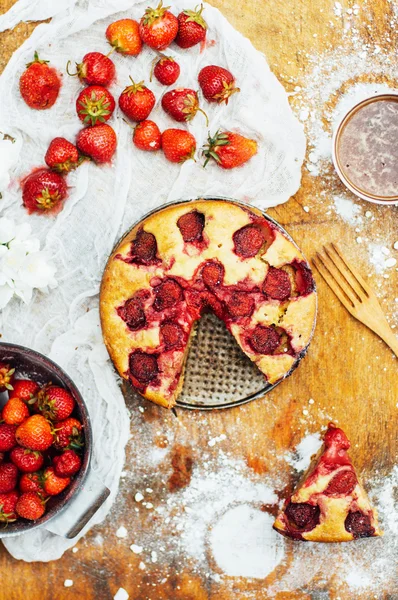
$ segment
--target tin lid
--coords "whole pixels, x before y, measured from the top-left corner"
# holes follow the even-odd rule
[[[341,180],[347,188],[359,197],[370,202],[381,204],[398,204],[398,93],[383,93],[368,98],[358,103],[343,116],[334,133],[333,138],[332,156],[335,168]]]

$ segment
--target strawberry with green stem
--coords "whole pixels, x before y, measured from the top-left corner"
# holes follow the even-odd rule
[[[76,146],[64,138],[62,137],[56,137],[51,142],[47,150],[45,157],[45,161],[48,167],[61,174],[63,173],[67,173],[76,168],[81,164],[82,160],[79,156]]]
[[[36,212],[41,214],[58,212],[62,208],[63,202],[67,195],[67,187],[64,178],[57,173],[48,169],[43,168],[34,172],[25,179],[22,184],[22,197],[23,203],[29,214]]]
[[[16,506],[19,496],[19,491],[14,490],[4,493],[0,493],[0,522],[8,524],[8,523],[16,521],[18,517],[16,513]]]
[[[204,147],[203,152],[205,159],[204,166],[206,166],[211,159],[215,161],[218,166],[224,169],[231,169],[242,165],[252,158],[257,152],[258,146],[256,141],[245,137],[239,134],[232,132],[218,130],[214,136],[209,135],[208,140],[208,144]]]
[[[178,19],[168,10],[170,6],[164,7],[162,0],[156,8],[147,8],[144,15],[141,20],[139,29],[141,38],[143,42],[153,49],[161,51],[168,47],[175,38],[178,32]]]
[[[36,51],[34,54],[34,60],[26,65],[26,69],[21,75],[19,84],[21,96],[29,107],[34,109],[41,110],[51,108],[57,99],[61,85],[61,81],[55,69],[49,66],[47,61],[40,59]]]
[[[175,42],[179,47],[184,49],[192,47],[197,44],[205,41],[207,29],[207,24],[202,15],[203,9],[203,3],[200,8],[196,7],[195,10],[183,10],[178,16],[179,27]]]
[[[206,119],[206,126],[208,126],[208,118],[205,112],[200,108],[198,95],[195,90],[187,88],[177,88],[167,92],[164,95],[161,102],[163,110],[175,120],[179,122],[189,122],[194,118],[198,111],[204,115]]]
[[[79,117],[86,125],[95,125],[98,123],[103,123],[111,118],[115,107],[115,101],[111,93],[105,87],[94,85],[96,86],[89,86],[82,90],[76,101],[76,110]]]
[[[71,73],[68,68],[72,61],[68,61],[66,68],[67,74],[73,77],[76,76],[86,85],[97,85],[107,87],[114,81],[116,74],[115,65],[109,57],[109,55],[105,55],[99,52],[90,52],[85,55],[81,63],[76,63],[76,73]]]
[[[131,83],[133,83],[125,88],[119,98],[119,107],[125,115],[133,121],[139,122],[147,119],[157,101],[152,91],[144,85],[144,80],[137,83],[130,77]]]

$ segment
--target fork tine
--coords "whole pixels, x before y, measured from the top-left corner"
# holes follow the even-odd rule
[[[337,281],[333,277],[333,276],[328,269],[323,263],[321,255],[317,252],[316,257],[317,258],[313,257],[312,262],[326,282],[340,301],[349,312],[352,313],[354,308],[354,304],[346,294]]]
[[[361,276],[351,265],[344,256],[341,251],[339,247],[335,243],[331,242],[330,246],[331,245],[339,258],[359,284],[362,287],[363,291],[367,297],[370,297],[373,293],[371,289]]]
[[[331,256],[330,252],[326,246],[323,247],[324,254],[320,254],[321,259],[323,264],[328,270],[345,294],[350,300],[353,306],[362,301],[360,297],[352,287],[342,271],[339,268],[334,261],[333,256]]]

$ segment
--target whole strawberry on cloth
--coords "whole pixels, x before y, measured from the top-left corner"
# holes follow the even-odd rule
[[[141,52],[142,46],[142,42],[139,31],[139,26],[138,22],[132,19],[121,19],[110,24],[106,31],[107,40],[116,51],[124,55],[136,56]]]
[[[173,41],[177,35],[178,31],[178,20],[168,9],[171,7],[163,7],[163,2],[161,1],[156,9],[148,7],[140,22],[139,30],[142,41],[150,47],[160,51],[166,49]]]
[[[206,127],[208,124],[208,118],[205,112],[200,108],[198,95],[195,90],[187,88],[176,88],[165,93],[161,101],[162,107],[166,113],[170,115],[173,119],[179,122],[190,121],[196,116],[197,112],[201,112],[206,118]]]
[[[209,65],[200,70],[198,77],[198,80],[204,96],[209,102],[216,102],[220,103],[224,102],[228,105],[229,98],[234,94],[241,90],[235,86],[235,79],[231,72],[222,67],[214,65]]]
[[[38,110],[44,110],[52,107],[56,101],[61,87],[61,80],[57,72],[54,68],[49,66],[48,61],[40,59],[36,51],[34,55],[34,60],[26,65],[26,69],[22,74],[20,78],[19,85],[21,96],[29,107]]]
[[[94,85],[96,86],[90,86],[82,90],[76,101],[76,111],[81,121],[88,125],[95,125],[98,123],[103,123],[111,117],[115,107],[115,101],[111,93],[105,87]]]
[[[102,123],[97,125],[83,129],[78,134],[76,143],[79,150],[83,155],[88,157],[97,163],[105,163],[110,162],[116,150],[117,142],[116,134],[112,127],[106,123]]]
[[[29,214],[35,212],[42,214],[47,214],[59,212],[67,195],[67,186],[64,178],[57,173],[51,170],[43,168],[34,172],[25,179],[22,184],[22,197],[23,203]]]
[[[179,77],[180,73],[180,67],[178,63],[171,57],[162,55],[159,59],[155,59],[154,62],[153,74],[160,83],[167,86],[172,85],[176,82]],[[152,81],[152,75],[151,78]]]
[[[126,116],[133,121],[139,122],[147,119],[157,101],[152,91],[144,85],[144,80],[136,84],[130,76],[131,84],[125,88],[119,98],[119,107]]]
[[[175,163],[181,163],[194,158],[196,147],[196,141],[194,136],[189,132],[185,130],[171,128],[164,131],[162,135],[162,147],[164,154],[168,161]]]
[[[231,169],[243,165],[257,153],[258,146],[256,141],[245,137],[237,133],[226,131],[217,131],[214,136],[209,135],[208,140],[208,144],[204,147],[203,153],[206,158],[204,165],[205,167],[211,159],[215,161],[218,166],[224,169]]]
[[[78,76],[81,81],[88,86],[97,85],[107,87],[115,80],[116,74],[115,65],[109,57],[99,52],[90,52],[85,55],[81,63],[76,63],[76,72],[72,74],[69,70],[70,61],[68,61],[66,69],[69,76]]]
[[[133,142],[138,149],[145,151],[153,152],[161,149],[161,133],[156,123],[150,120],[144,120],[137,124],[134,129],[133,138]]]
[[[75,145],[62,137],[56,137],[51,142],[47,150],[45,157],[45,161],[48,167],[59,173],[67,173],[76,168],[82,162],[79,156],[79,153]]]
[[[203,5],[198,9],[196,6],[195,10],[183,10],[178,16],[178,22],[179,26],[178,33],[175,39],[175,43],[181,48],[190,48],[205,41],[207,29],[207,24],[202,15],[203,9]]]

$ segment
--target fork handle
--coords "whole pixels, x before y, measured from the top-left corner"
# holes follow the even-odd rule
[[[386,321],[385,327],[383,327],[381,331],[379,333],[380,336],[384,341],[391,349],[395,354],[398,358],[398,339],[394,334],[387,322]]]

